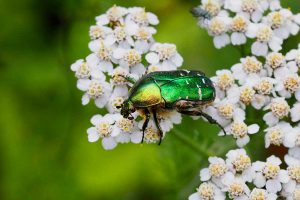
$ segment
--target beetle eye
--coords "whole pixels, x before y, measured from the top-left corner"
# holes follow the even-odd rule
[[[123,106],[116,106],[117,109],[119,109]]]

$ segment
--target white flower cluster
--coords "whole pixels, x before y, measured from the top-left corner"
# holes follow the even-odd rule
[[[214,44],[216,48],[221,48],[229,44],[238,45],[242,45],[246,43],[248,39],[254,39],[255,41],[252,45],[252,54],[259,56],[266,56],[270,50],[276,52],[281,51],[283,40],[287,39],[290,35],[295,35],[299,32],[300,18],[300,14],[295,15],[288,9],[282,8],[279,0],[202,0],[201,5],[194,9],[194,14],[199,20],[199,24],[202,28],[206,29],[213,38]]]
[[[249,56],[241,59],[239,63],[231,67],[231,70],[218,70],[215,77],[211,77],[215,84],[217,96],[212,106],[207,107],[204,111],[211,116],[220,124],[225,128],[227,135],[232,135],[236,140],[238,146],[243,147],[249,142],[250,138],[247,134],[253,134],[259,132],[259,128],[258,124],[246,125],[246,111],[247,106],[252,106],[259,113],[264,114],[262,118],[268,127],[264,131],[266,132],[265,137],[265,147],[267,148],[271,145],[281,146],[282,145],[288,148],[292,148],[300,144],[300,79],[298,72],[300,65],[300,44],[299,49],[288,52],[286,56],[277,52],[272,52],[267,55],[265,63],[263,63],[253,56]],[[220,135],[224,134],[222,131]]]
[[[278,157],[272,156],[268,157],[265,162],[257,161],[252,163],[250,158],[244,149],[238,149],[234,150],[230,150],[226,155],[226,160],[216,157],[209,157],[209,168],[205,168],[200,171],[200,178],[202,183],[194,194],[190,195],[189,200],[225,200],[227,195],[230,199],[241,200],[275,200],[281,198],[279,197],[289,200],[296,200],[300,199],[300,151],[296,152],[291,150],[290,154],[285,156],[285,161],[288,166],[286,170],[281,168],[282,161]]]
[[[135,7],[131,8],[125,8],[117,6],[113,6],[106,13],[96,17],[96,25],[91,25],[89,33],[91,40],[88,46],[92,53],[85,58],[75,62],[71,67],[78,79],[77,87],[84,92],[82,99],[82,104],[87,105],[92,98],[98,108],[106,108],[109,113],[103,116],[99,115],[95,115],[91,120],[93,127],[88,129],[88,138],[90,142],[95,142],[102,138],[103,149],[113,149],[119,143],[128,143],[126,142],[140,143],[142,138],[141,125],[141,121],[138,116],[144,116],[140,113],[134,113],[135,120],[124,119],[120,114],[119,108],[128,95],[128,91],[130,84],[129,79],[138,80],[143,74],[155,71],[163,71],[174,70],[181,66],[183,62],[182,58],[178,53],[174,44],[162,43],[156,43],[153,37],[157,30],[152,26],[159,24],[158,18],[152,12],[146,12],[144,8]],[[181,123],[181,115],[175,112],[159,111],[158,116],[164,133],[168,131],[176,124]],[[156,142],[160,139],[156,128],[154,122],[150,121],[149,125],[145,132],[145,142],[149,143]]]

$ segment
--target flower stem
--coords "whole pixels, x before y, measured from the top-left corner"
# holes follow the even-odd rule
[[[199,147],[199,144],[196,143],[185,135],[179,130],[174,128],[172,131],[173,135],[180,141],[193,150],[198,154],[199,154],[204,157],[206,157],[206,158],[210,156],[210,153]]]

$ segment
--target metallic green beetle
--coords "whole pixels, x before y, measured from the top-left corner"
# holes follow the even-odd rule
[[[199,71],[178,70],[174,71],[161,71],[149,73],[136,82],[130,90],[128,99],[124,101],[121,107],[121,115],[125,118],[132,119],[131,113],[135,112],[137,110],[143,110],[146,116],[146,118],[142,128],[143,134],[143,140],[145,129],[147,128],[152,112],[154,121],[158,129],[160,138],[159,144],[161,143],[161,139],[163,135],[157,116],[157,110],[162,108],[165,109],[175,110],[180,113],[192,116],[201,116],[207,119],[212,124],[216,124],[225,132],[222,126],[210,116],[201,111],[201,106],[209,104],[215,100],[215,89],[211,80],[203,73]]]

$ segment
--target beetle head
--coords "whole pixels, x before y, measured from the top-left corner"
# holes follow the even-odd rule
[[[121,107],[121,115],[125,118],[127,118],[131,120],[133,119],[133,115],[132,117],[131,113],[135,112],[136,109],[135,109],[130,101],[126,100],[127,101],[124,101]]]

